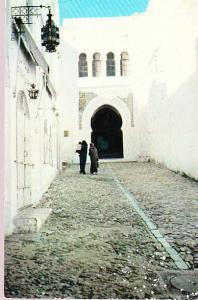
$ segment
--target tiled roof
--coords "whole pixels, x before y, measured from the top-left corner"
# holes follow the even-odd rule
[[[64,18],[79,18],[100,17],[128,16],[138,12],[143,12],[146,10],[149,0],[59,0],[60,17],[61,23]]]

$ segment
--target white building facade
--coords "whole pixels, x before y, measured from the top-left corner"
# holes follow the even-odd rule
[[[72,132],[74,140],[71,157],[71,160],[76,161],[75,150],[75,146],[78,141],[84,139],[88,142],[94,142],[99,151],[100,158],[109,159],[136,160],[137,150],[135,146],[131,150],[128,144],[133,144],[135,128],[134,123],[134,113],[136,104],[134,100],[131,71],[133,64],[128,31],[129,31],[130,18],[124,18],[86,19],[70,19],[65,21],[61,31],[62,40],[66,47],[70,49],[70,58],[62,51],[61,57],[62,65],[66,68],[68,60],[72,60],[74,72],[73,79],[77,92],[71,100],[69,105],[73,106],[72,110],[75,116],[71,116],[70,124],[75,118],[75,127]],[[66,91],[66,87],[62,89],[62,101],[64,102]],[[62,87],[65,85],[62,80]]]
[[[84,139],[88,142],[94,141],[99,149],[101,158],[118,158],[124,161],[129,161],[150,159],[163,164],[174,171],[186,174],[196,179],[198,175],[198,149],[197,88],[197,48],[198,26],[196,15],[198,8],[196,1],[177,0],[173,2],[160,0],[150,0],[147,12],[127,17],[76,19],[65,19],[61,31],[62,43],[66,46],[61,55],[62,70],[66,70],[68,61],[72,61],[73,67],[71,63],[72,74],[69,78],[71,84],[77,92],[66,97],[71,90],[67,88],[66,77],[62,77],[62,106],[69,106],[69,111],[65,110],[65,117],[63,117],[63,128],[67,128],[71,134],[63,140],[63,161],[67,151],[67,161],[77,161],[78,157],[75,154],[75,146],[78,141]],[[115,73],[107,76],[107,57],[113,54]],[[121,57],[122,53],[127,54],[127,71],[125,75],[121,70]],[[117,133],[113,132],[112,127],[118,127]],[[117,145],[112,143],[112,139],[117,140]],[[73,143],[68,144],[69,138]],[[122,147],[121,142],[120,135],[122,135]]]
[[[6,43],[7,47],[6,56],[6,90],[5,113],[5,145],[6,161],[5,174],[6,178],[5,197],[5,234],[13,233],[15,221],[19,213],[29,206],[35,206],[41,198],[60,168],[60,149],[58,99],[58,85],[59,81],[58,56],[57,52],[51,53],[46,53],[45,48],[41,46],[41,28],[46,21],[47,17],[48,9],[43,8],[36,11],[35,16],[28,14],[30,24],[26,24],[25,20],[21,25],[15,15],[19,13],[22,6],[39,6],[38,1],[19,1],[6,1],[7,23]],[[42,1],[42,5],[51,6],[54,20],[57,24],[58,20],[57,10],[58,8],[56,1]],[[38,99],[31,99],[28,92],[31,88],[33,83],[39,91]]]
[[[141,136],[141,143],[140,150],[146,152],[152,159],[163,164],[172,170],[191,177],[198,180],[198,120],[197,116],[198,108],[198,92],[197,83],[198,79],[197,64],[198,52],[197,48],[198,32],[198,21],[196,17],[198,10],[198,1],[190,0],[165,1],[151,0],[145,16],[144,27],[146,30],[142,40],[136,40],[137,49],[145,48],[141,61],[137,60],[138,69],[137,94],[138,102],[141,103],[140,114],[140,119],[139,136]]]

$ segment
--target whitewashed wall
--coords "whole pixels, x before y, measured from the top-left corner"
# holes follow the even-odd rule
[[[33,0],[28,3],[26,1],[19,0],[15,1],[7,1],[6,12],[7,16],[6,21],[6,43],[7,47],[6,52],[6,84],[5,88],[6,92],[5,107],[5,151],[6,155],[5,168],[5,234],[10,234],[13,230],[13,220],[18,211],[17,184],[17,147],[20,147],[16,140],[17,124],[16,116],[17,104],[17,96],[21,90],[26,96],[30,119],[30,131],[28,137],[30,141],[31,164],[33,165],[31,169],[31,205],[37,204],[55,176],[58,171],[60,158],[57,152],[57,146],[59,133],[56,126],[57,118],[57,114],[59,107],[59,95],[57,92],[57,97],[50,97],[43,83],[43,71],[41,67],[35,65],[32,59],[25,52],[23,46],[18,47],[18,40],[13,33],[11,26],[11,7],[21,5],[40,5],[41,3]],[[44,49],[41,45],[41,27],[42,21],[41,17],[36,17],[32,19],[34,24],[30,27],[32,31],[32,35],[38,47],[48,62],[50,68],[50,72],[49,76],[55,89],[58,91],[59,75],[59,60],[58,53],[46,54]],[[46,118],[48,122],[48,129],[51,125],[52,137],[52,158],[53,164],[45,163],[44,158],[44,121]],[[35,83],[39,91],[39,96],[37,100],[30,100],[28,93],[31,83]],[[57,11],[57,1],[54,1],[54,7]],[[48,11],[46,10],[44,14],[46,19]],[[57,107],[55,111],[51,110],[53,106]],[[58,23],[58,19],[55,15],[55,22]]]
[[[79,138],[77,134],[78,122],[78,98],[79,96],[77,84],[77,77],[78,71],[76,62],[77,58],[77,54],[75,49],[65,41],[64,36],[61,29],[61,42],[60,65],[60,103],[60,117],[61,125],[60,123],[61,139],[61,162],[71,163],[76,155],[75,154],[76,144]],[[68,131],[68,135],[64,137],[64,131]]]
[[[141,41],[136,39],[136,45],[138,50],[144,46],[144,52],[138,57],[136,67],[139,68],[136,83],[136,96],[141,104],[139,107],[139,125],[138,134],[140,138],[140,155],[145,153],[155,160],[164,164],[170,169],[184,173],[194,178],[198,178],[198,120],[197,116],[198,110],[198,50],[197,46],[198,34],[198,22],[197,18],[198,6],[197,0],[187,1],[183,0],[171,1],[150,0],[150,5],[144,19],[144,32]]]

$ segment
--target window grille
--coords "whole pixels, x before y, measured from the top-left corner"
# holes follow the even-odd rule
[[[87,77],[88,75],[88,68],[87,59],[87,55],[85,53],[81,53],[79,56],[78,69],[79,67],[79,77]]]
[[[115,65],[114,54],[111,52],[107,54],[106,67],[106,75],[109,76],[115,76]]]

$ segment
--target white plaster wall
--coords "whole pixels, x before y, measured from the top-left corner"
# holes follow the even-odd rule
[[[65,19],[62,28],[62,37],[77,51],[77,55],[83,52],[87,54],[88,68],[88,77],[78,78],[78,87],[99,87],[124,86],[130,84],[130,76],[126,77],[120,77],[120,54],[124,51],[128,51],[130,59],[129,47],[130,17],[125,17],[119,18],[96,18],[82,19],[84,18],[76,19]],[[115,56],[116,68],[116,76],[110,77],[106,77],[106,56],[108,52],[113,52]],[[99,52],[101,55],[102,66],[101,68],[102,72],[101,76],[96,78],[92,77],[92,60],[94,52]],[[77,62],[78,64],[78,57]]]
[[[16,159],[16,107],[17,95],[20,90],[24,91],[26,96],[30,115],[31,137],[31,162],[33,165],[31,172],[31,201],[32,205],[36,205],[58,172],[57,160],[58,160],[56,149],[56,138],[58,134],[55,127],[57,109],[54,113],[51,108],[56,105],[58,109],[59,96],[56,100],[50,98],[43,87],[43,73],[42,69],[34,64],[30,59],[28,60],[21,49],[17,50],[17,41],[12,34],[11,25],[11,17],[10,10],[11,6],[26,5],[26,1],[18,1],[8,1],[6,9],[7,16],[6,21],[7,34],[6,39],[7,48],[6,52],[6,85],[5,114],[5,151],[6,155],[5,160],[5,234],[11,234],[13,230],[13,219],[17,212],[17,184]],[[44,146],[43,133],[44,129],[43,122],[46,117],[48,120],[48,124],[52,126],[53,138],[53,166],[44,163],[43,158],[43,150]],[[56,85],[59,81],[58,77],[59,73],[57,70],[59,65],[58,60],[58,54],[56,53],[53,59],[51,56],[49,64],[51,69],[50,76],[54,73],[56,80],[53,81],[56,90]],[[39,89],[39,98],[36,100],[30,100],[28,94],[29,84],[35,83]],[[39,40],[38,46],[43,54],[46,56],[46,54],[41,47],[40,42],[40,22],[35,22],[35,18],[33,27],[38,30],[33,30],[33,35],[36,41]],[[40,5],[35,0],[29,5]]]
[[[44,88],[39,103],[32,103],[31,112],[32,112],[31,119],[31,129],[32,143],[31,147],[32,155],[32,162],[34,165],[32,169],[32,194],[33,202],[36,203],[41,199],[43,193],[45,192],[56,175],[58,171],[58,167],[57,162],[58,158],[56,149],[57,145],[56,112],[51,109],[54,105],[53,101],[48,95]],[[52,164],[46,163],[44,160],[44,120],[47,120],[48,128],[48,133],[51,126],[52,136]]]
[[[75,49],[69,44],[65,40],[64,34],[62,34],[61,44],[60,63],[60,75],[61,73],[60,82],[60,113],[61,147],[61,161],[64,162],[71,163],[76,156],[77,158],[77,153],[75,155],[76,145],[79,140],[78,131],[78,101],[79,95],[77,83],[77,79],[78,73],[77,64],[74,63],[77,61],[77,53]],[[64,137],[64,131],[68,131],[70,134],[66,137]]]
[[[38,123],[37,111],[38,105],[42,105],[43,105],[42,101],[38,104],[38,101],[33,102],[28,98],[27,87],[22,76],[17,72],[17,93],[22,89],[25,93],[27,98],[30,115],[31,137],[30,136],[31,144],[31,162],[34,166],[31,170],[31,200],[32,204],[36,204],[41,199],[42,195],[46,190],[57,173],[57,165],[56,144],[55,137],[53,141],[53,158],[54,166],[44,164],[43,155],[44,142],[43,137],[44,126],[43,121],[46,117],[53,128],[53,135],[55,135],[54,120],[52,109],[51,111],[52,103],[45,104],[46,109],[48,106],[49,110],[47,110],[43,116],[41,114],[40,123]],[[15,164],[16,156],[16,104],[17,98],[14,98],[11,91],[10,97],[5,100],[8,101],[7,110],[8,115],[6,117],[7,121],[5,125],[6,127],[6,151],[7,155],[6,160],[6,175],[7,173],[6,188],[7,193],[5,198],[6,224],[6,234],[11,233],[13,228],[12,219],[17,213],[17,181],[16,162]],[[33,69],[28,78],[34,82],[33,74],[34,74]]]
[[[198,94],[197,83],[198,79],[197,62],[197,51],[198,23],[196,13],[198,10],[198,5],[197,1],[187,1],[183,0],[171,1],[167,1],[151,0],[149,8],[144,20],[145,30],[142,41],[136,44],[138,49],[146,40],[146,36],[151,36],[151,41],[155,40],[155,42],[145,46],[145,52],[141,56],[142,63],[138,64],[139,68],[138,81],[134,84],[136,88],[135,94],[141,104],[139,107],[139,120],[140,152],[145,152],[157,161],[163,163],[169,168],[176,171],[183,172],[192,177],[198,178],[198,120],[197,116],[198,108]]]
[[[19,54],[17,54],[17,40],[10,41],[11,33],[9,29],[7,39],[8,44],[7,51],[7,67],[6,71],[7,79],[7,90],[5,102],[5,154],[6,152],[5,161],[5,200],[5,233],[10,234],[13,229],[13,218],[17,212],[17,182],[16,159],[16,154],[17,150],[16,141],[16,109],[17,95],[20,90],[24,90],[27,95],[27,73],[24,68],[27,67],[27,62],[24,58],[23,53],[19,51]],[[33,78],[34,74],[34,70],[30,64],[28,69],[31,70],[29,78],[30,82]]]

